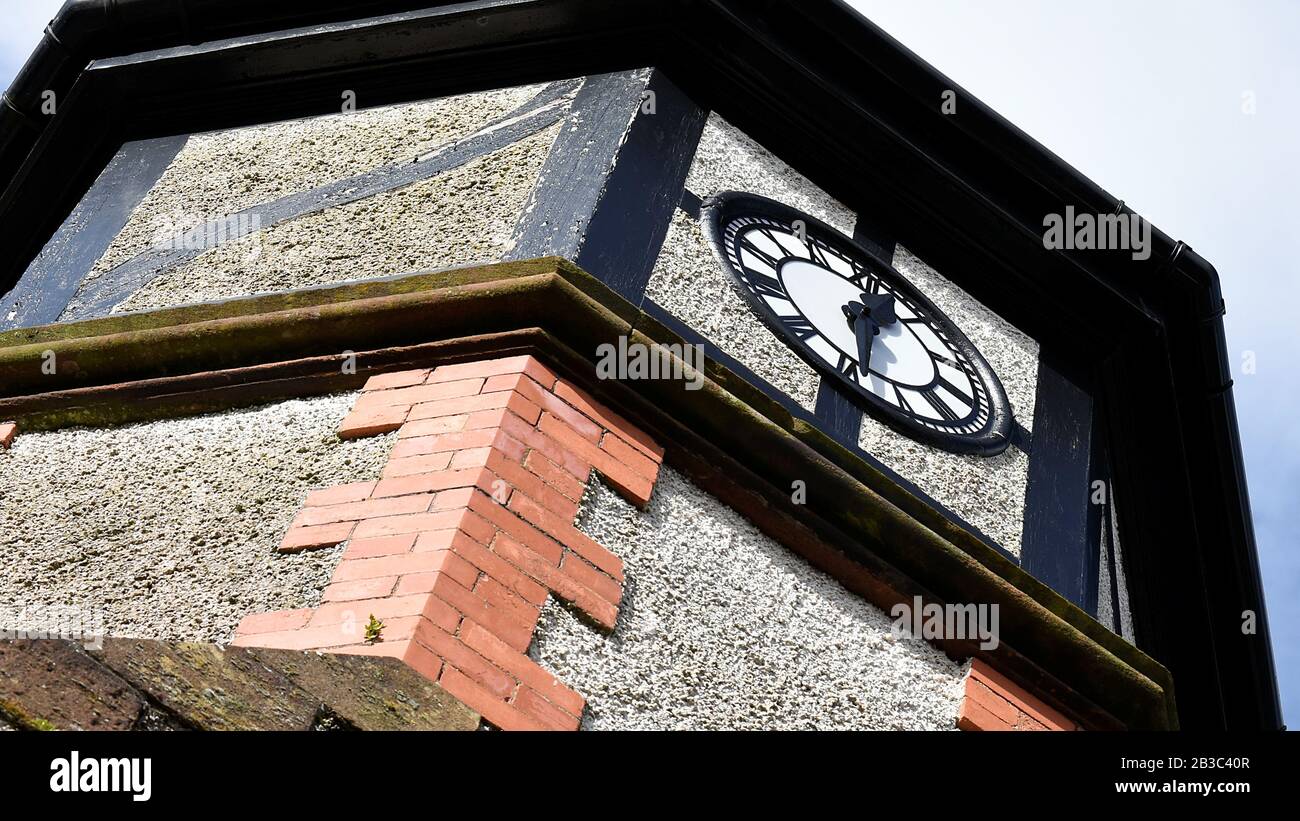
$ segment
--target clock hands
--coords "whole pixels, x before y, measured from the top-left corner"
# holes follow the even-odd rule
[[[880,333],[880,328],[893,324],[897,319],[894,296],[887,294],[869,294],[864,292],[861,296],[861,301],[851,301],[841,307],[850,328],[854,331],[858,350],[859,372],[865,375],[868,369],[873,338]]]

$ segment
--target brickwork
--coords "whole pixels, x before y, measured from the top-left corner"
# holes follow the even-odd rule
[[[1032,694],[1015,684],[980,659],[974,659],[966,683],[965,696],[959,711],[958,729],[973,731],[1041,730],[1079,730],[1079,726]]]
[[[592,469],[637,506],[648,503],[664,454],[651,438],[528,355],[383,374],[370,379],[338,433],[342,439],[399,432],[381,478],[312,491],[278,549],[292,551],[347,544],[343,557],[317,608],[249,615],[239,626],[236,645],[395,656],[433,680],[501,729],[577,729],[584,705],[583,698],[526,656],[541,607],[550,593],[567,602],[604,630],[614,628],[624,580],[621,560],[578,530],[572,523]],[[365,630],[371,615],[384,623],[379,642],[366,642]]]

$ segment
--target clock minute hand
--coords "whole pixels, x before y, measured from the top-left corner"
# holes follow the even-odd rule
[[[872,341],[878,329],[866,307],[861,302],[851,301],[841,308],[855,335],[857,346],[859,373],[866,375],[869,365]]]
[[[859,372],[865,375],[869,365],[873,338],[880,333],[880,328],[894,323],[897,319],[893,296],[886,294],[872,294],[862,293],[862,302],[852,301],[842,306],[842,310],[855,335],[858,353]]]

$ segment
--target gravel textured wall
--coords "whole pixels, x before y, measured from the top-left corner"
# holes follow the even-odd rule
[[[334,432],[356,398],[347,393],[190,418],[106,428],[19,434],[9,451],[0,450],[0,615],[25,606],[69,606],[100,614],[109,635],[178,640],[229,641],[239,620],[248,613],[315,605],[339,560],[341,549],[280,556],[273,551],[310,489],[379,476],[391,444],[391,435],[342,443]]]
[[[664,468],[649,508],[641,513],[596,480],[589,489],[578,521],[581,528],[624,559],[627,581],[617,629],[609,637],[598,632],[552,601],[545,606],[531,654],[588,699],[584,729],[951,729],[955,723],[965,669],[925,643],[892,638],[889,617],[757,530],[751,523],[671,469]]]
[[[100,273],[150,248],[158,228],[176,221],[185,229],[203,222],[380,166],[420,156],[445,143],[467,136],[482,126],[527,101],[540,86],[522,87],[447,97],[434,100],[193,135],[131,215],[129,221],[91,272]]]
[[[1016,556],[1020,551],[1029,456],[1013,446],[996,457],[964,456],[923,445],[886,427],[868,414],[864,414],[858,444],[977,528]],[[1037,379],[1038,345],[905,249],[897,246],[892,265],[932,299],[973,342],[993,368],[1005,388],[1017,422],[1032,432]]]
[[[748,307],[716,259],[697,221],[677,210],[648,285],[647,296],[715,343],[718,347],[807,409],[814,408],[819,381],[818,372],[787,348]],[[717,115],[710,114],[685,184],[688,190],[703,198],[725,190],[741,190],[770,197],[810,213],[851,236],[856,216],[771,153]]]
[[[211,250],[160,275],[116,307],[115,311],[145,309],[493,260],[503,257],[513,244],[512,231],[558,130],[557,125],[428,180],[276,225]],[[282,197],[392,163],[412,160],[470,134],[528,101],[542,87],[533,85],[192,136],[85,279],[88,283],[175,233]],[[79,303],[74,299],[64,317],[74,317]]]
[[[114,312],[162,307],[254,293],[283,290],[501,259],[513,244],[511,233],[557,132],[559,124],[436,177],[396,190],[283,223],[203,253],[191,262],[168,271],[115,308]]]

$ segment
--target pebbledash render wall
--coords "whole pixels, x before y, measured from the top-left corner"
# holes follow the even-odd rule
[[[102,429],[20,433],[0,451],[0,579],[0,603],[9,629],[31,629],[42,604],[102,614],[107,634],[142,638],[229,639],[236,618],[235,645],[389,656],[405,662],[501,729],[762,728],[891,729],[1067,729],[1075,726],[985,665],[953,661],[926,643],[893,637],[886,614],[819,572],[663,462],[664,448],[652,438],[529,355],[381,374],[361,391],[204,416]]]
[[[92,631],[100,625],[110,635],[185,641],[230,641],[241,618],[251,611],[314,605],[340,556],[339,550],[277,556],[275,550],[310,489],[379,475],[393,437],[339,441],[336,427],[356,399],[349,393],[201,416],[105,428],[71,428],[46,432],[20,432],[0,455],[0,627],[18,629],[39,626],[49,619],[80,614]]]
[[[395,655],[436,679],[492,723],[502,728],[953,728],[964,691],[965,668],[922,642],[893,641],[886,616],[763,535],[728,508],[661,463],[663,449],[646,435],[529,357],[390,374],[373,379],[339,433],[347,438],[398,429],[398,440],[380,479],[313,492],[281,548],[294,551],[347,540],[347,548],[319,607],[252,615],[239,627],[239,644]],[[372,614],[384,622],[383,641],[367,645],[363,631]]]
[[[140,310],[502,259],[514,245],[513,232],[553,142],[577,81],[570,81],[546,107],[534,101],[548,86],[530,85],[190,136],[85,278],[60,320],[85,318],[107,309],[97,289],[113,291],[112,311]],[[352,201],[323,207],[277,223],[275,202],[283,197],[307,195],[350,177],[425,162],[439,152],[469,151],[470,142],[506,133],[512,123],[518,130],[492,150],[444,170]],[[115,270],[170,242],[186,242],[185,233],[214,220],[223,227],[242,212],[261,230],[205,248],[194,258],[125,278]],[[535,128],[518,128],[517,118],[547,114]],[[104,285],[122,276],[123,284]]]
[[[711,340],[719,348],[808,410],[815,408],[820,374],[785,345],[751,312],[714,255],[696,218],[677,210],[646,291],[649,298]],[[956,455],[920,444],[864,414],[858,445],[1013,553],[1019,555],[1029,457],[1014,447],[993,458]],[[711,114],[686,179],[686,189],[703,200],[727,189],[759,194],[802,210],[853,237],[857,215],[717,114]],[[1006,389],[1017,422],[1032,433],[1039,349],[1036,343],[900,245],[896,248],[891,264],[925,293],[962,329],[990,363]]]

